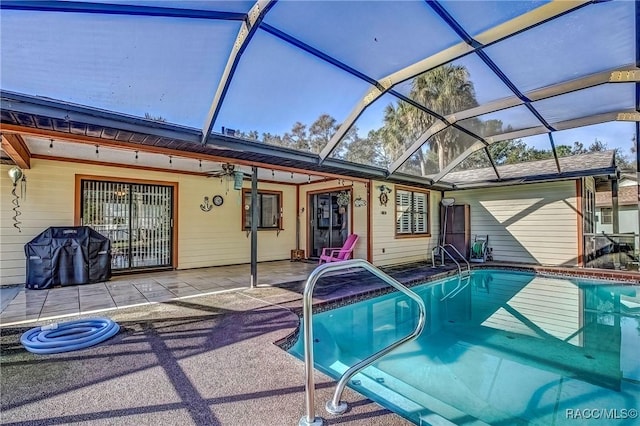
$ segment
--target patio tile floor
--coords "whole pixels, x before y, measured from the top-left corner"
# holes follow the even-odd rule
[[[179,270],[114,276],[109,282],[37,290],[25,289],[21,286],[0,287],[0,298],[2,302],[0,313],[0,326],[24,324],[93,312],[103,312],[115,309],[166,302],[206,295],[246,290],[250,285],[250,265],[232,265],[188,270]],[[288,260],[258,263],[258,288],[276,286],[302,294],[307,277],[317,266],[317,262],[292,262]],[[321,301],[352,295],[364,291],[386,286],[371,274],[365,271],[348,269],[321,278],[314,292],[314,301]],[[386,272],[403,283],[443,272],[454,267],[432,269],[425,262],[398,268],[382,268]]]
[[[188,270],[180,270],[115,276],[107,282],[38,290],[26,289],[22,286],[0,287],[0,326],[4,326],[28,323],[90,312],[124,308],[129,306],[159,303],[182,298],[248,288],[250,281],[250,265],[233,265],[225,267],[216,267]],[[276,285],[287,282],[305,280],[310,272],[316,267],[316,263],[278,261],[259,263],[258,268],[258,284]]]

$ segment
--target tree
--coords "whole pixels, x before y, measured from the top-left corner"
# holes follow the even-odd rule
[[[309,143],[311,151],[318,154],[328,143],[337,130],[338,127],[334,118],[327,114],[322,114],[313,122],[309,128]]]
[[[357,133],[357,128],[353,127],[347,134],[347,142],[344,151],[344,159],[351,162],[379,166],[385,166],[385,161],[382,154],[379,150],[380,145],[378,133],[374,130],[370,131],[366,138],[359,137]]]
[[[152,121],[161,122],[163,123],[167,121],[164,117],[157,115],[159,116],[153,116],[153,115],[149,113],[145,113],[145,119],[152,120]]]
[[[267,132],[262,134],[262,139],[264,143],[277,146],[285,146],[285,144],[281,136],[272,134]]]
[[[466,68],[462,66],[447,64],[417,76],[413,81],[412,87],[409,97],[435,112],[443,116],[478,106],[475,96],[475,91]],[[476,141],[465,133],[450,127],[429,138],[428,143],[431,151],[437,153],[437,170],[441,170],[456,157]],[[436,119],[431,115],[414,108],[409,113],[411,117],[406,124],[415,128],[414,132],[419,136],[435,123]],[[470,120],[467,124],[473,132],[479,130],[479,120]],[[421,162],[425,170],[428,160],[421,151]]]
[[[474,89],[466,67],[448,64],[439,67],[415,77],[408,96],[425,107],[443,116],[477,106]],[[384,156],[387,162],[394,161],[427,130],[437,122],[437,118],[407,103],[401,101],[396,104],[389,104],[385,110],[384,125],[378,136],[383,146]],[[447,127],[427,140],[427,145],[418,150],[403,166],[404,171],[418,172],[422,175],[437,173],[477,140],[463,132],[451,127]],[[464,126],[473,132],[480,133],[483,128],[482,122],[476,118],[464,121]],[[496,125],[493,120],[490,125]]]
[[[310,151],[310,145],[306,125],[298,121],[293,126],[290,133],[286,132],[282,139],[285,145],[286,146],[297,150],[306,151]]]

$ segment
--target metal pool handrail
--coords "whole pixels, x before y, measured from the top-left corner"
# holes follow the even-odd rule
[[[419,312],[418,324],[412,333],[354,365],[345,372],[339,381],[333,399],[327,402],[326,407],[331,414],[340,414],[346,412],[347,404],[339,399],[349,379],[359,371],[402,344],[415,339],[423,330],[426,320],[426,309],[423,301],[418,295],[368,262],[362,259],[355,259],[345,261],[320,265],[310,274],[306,282],[303,295],[303,326],[304,344],[305,378],[306,390],[305,395],[306,415],[300,419],[299,426],[318,426],[323,424],[322,418],[316,418],[314,410],[314,396],[315,390],[314,377],[312,311],[312,296],[314,288],[319,278],[326,273],[336,271],[353,268],[363,268],[390,285],[405,294],[418,304]]]
[[[435,246],[432,250],[432,265],[435,269],[435,258],[434,254],[437,249],[440,249],[450,257],[454,262],[457,265],[459,274],[462,275],[462,270],[459,262],[447,251],[445,247],[451,247],[460,257],[466,263],[467,267],[467,271],[470,275],[470,264],[462,254],[458,250],[456,247],[450,244],[446,244],[440,245]],[[442,267],[445,263],[444,259],[444,255],[442,255]]]

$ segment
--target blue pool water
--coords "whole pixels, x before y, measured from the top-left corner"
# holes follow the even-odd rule
[[[427,310],[427,324],[418,339],[402,346],[365,369],[351,380],[350,387],[417,424],[432,424],[445,419],[455,424],[542,425],[629,425],[640,424],[637,414],[640,407],[640,287],[598,281],[538,276],[529,273],[494,270],[478,270],[461,283],[456,277],[411,288],[424,299]],[[337,379],[350,366],[411,332],[416,326],[417,306],[407,297],[397,292],[313,315],[315,367]],[[303,344],[301,336],[289,352],[303,358]]]

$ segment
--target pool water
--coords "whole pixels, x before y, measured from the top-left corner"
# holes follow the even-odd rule
[[[447,423],[462,424],[543,425],[616,424],[625,425],[640,424],[637,415],[640,404],[640,287],[607,282],[542,276],[521,272],[494,270],[477,270],[467,279],[451,278],[411,288],[424,299],[427,310],[427,325],[417,339],[398,348],[358,374],[350,382],[350,387],[417,424]],[[417,307],[406,295],[394,293],[316,314],[313,321],[315,367],[337,379],[350,366],[412,332],[416,325]],[[303,359],[302,335],[289,352]]]

